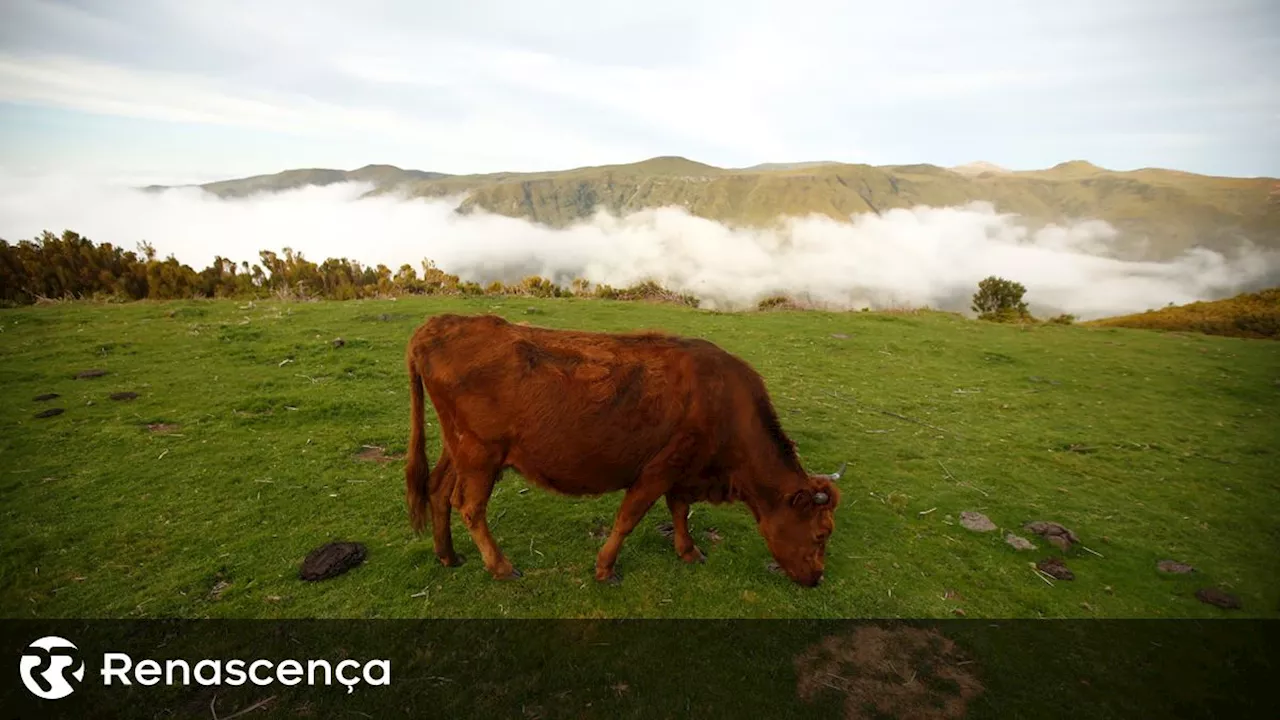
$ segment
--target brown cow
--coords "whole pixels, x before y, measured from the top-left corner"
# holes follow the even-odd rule
[[[615,562],[622,542],[659,498],[664,496],[673,518],[675,550],[686,563],[706,560],[688,532],[689,503],[743,501],[752,512],[767,546],[783,571],[795,582],[812,587],[820,582],[839,495],[834,483],[845,467],[830,475],[808,475],[784,432],[761,379],[748,364],[707,341],[654,334],[608,334],[549,329],[512,324],[497,316],[437,315],[419,327],[406,348],[412,400],[411,432],[406,472],[407,501],[413,529],[423,531],[429,505],[436,555],[446,567],[461,564],[451,540],[450,507],[458,507],[490,573],[499,580],[521,576],[495,543],[487,525],[486,507],[501,470],[510,466],[535,485],[572,497],[626,490],[611,533],[597,556],[595,579],[616,583]],[[428,464],[423,426],[425,388],[438,415],[443,451],[434,470]]]

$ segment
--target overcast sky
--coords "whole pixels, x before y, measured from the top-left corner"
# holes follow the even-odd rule
[[[980,159],[1023,170],[1081,158],[1118,170],[1154,166],[1225,175],[1280,175],[1280,3],[1273,0],[1117,0],[1047,3],[1022,0],[846,1],[650,0],[634,3],[587,1],[484,1],[0,0],[0,172],[56,172],[159,181],[202,180],[303,167],[355,168],[372,162],[453,173],[553,169],[680,155],[721,166],[803,160],[954,165]]]

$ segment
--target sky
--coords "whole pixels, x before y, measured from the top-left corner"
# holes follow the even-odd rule
[[[1079,158],[1119,171],[1151,166],[1230,176],[1280,176],[1280,4],[1270,0],[1121,0],[1039,3],[1011,0],[861,2],[857,1],[649,0],[642,3],[484,1],[455,2],[171,0],[0,0],[0,172],[11,176],[59,174],[134,182],[195,182],[305,167],[356,168],[374,162],[449,173],[550,170],[678,155],[724,167],[815,160],[885,164],[924,162],[949,166],[980,160],[1015,169],[1035,169]]]

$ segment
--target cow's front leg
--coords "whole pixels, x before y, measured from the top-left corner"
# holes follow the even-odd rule
[[[611,533],[598,554],[595,573],[596,579],[602,582],[618,583],[620,579],[614,569],[615,563],[623,541],[628,534],[632,531],[666,489],[655,483],[647,483],[642,480],[627,490],[620,505]]]
[[[688,520],[690,506],[688,502],[684,500],[675,499],[668,493],[666,497],[668,507],[672,515],[674,532],[673,536],[675,549],[679,557],[687,564],[706,562],[706,557],[696,545],[689,531]]]

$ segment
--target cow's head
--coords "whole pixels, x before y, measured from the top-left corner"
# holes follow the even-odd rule
[[[760,530],[781,571],[796,583],[809,587],[817,586],[824,573],[826,545],[835,525],[834,512],[839,500],[839,491],[835,484],[848,465],[843,463],[839,470],[829,475],[807,475],[797,487],[783,495],[782,502],[768,512],[761,513],[759,520]]]

